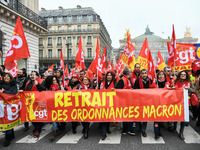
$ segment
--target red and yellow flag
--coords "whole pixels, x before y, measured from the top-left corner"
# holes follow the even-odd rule
[[[141,67],[140,68],[141,70],[144,69],[148,70],[148,76],[153,80],[155,76],[154,63],[151,52],[148,46],[148,44],[147,37],[144,42],[138,57],[137,62],[138,63],[139,63]]]
[[[163,70],[166,66],[166,65],[159,50],[158,51],[158,55],[157,62],[157,66],[158,70]]]
[[[135,60],[135,56],[134,52],[135,48],[131,42],[130,34],[127,32],[127,43],[125,47],[124,52],[121,59],[124,63],[125,64],[131,69],[134,70]]]

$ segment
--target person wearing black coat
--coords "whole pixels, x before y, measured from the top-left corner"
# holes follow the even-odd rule
[[[14,95],[18,93],[17,86],[17,85],[14,79],[10,73],[4,73],[2,77],[2,81],[0,81],[0,92],[3,93]],[[5,140],[4,145],[5,147],[10,145],[10,141],[14,138],[14,130],[12,129],[10,130],[5,131]]]
[[[146,89],[150,88],[151,83],[152,85],[152,80],[148,78],[147,71],[146,69],[142,69],[141,72],[139,79],[136,80],[134,85],[134,89]],[[141,132],[143,137],[147,137],[146,131],[147,123],[148,122],[144,122],[140,123]]]
[[[27,82],[23,84],[25,84],[24,89],[19,91],[20,92],[24,91],[22,90],[27,91],[40,91],[38,92],[44,91],[46,90],[46,86],[45,88],[43,80],[39,78],[39,73],[36,71],[32,71],[31,73],[30,80]],[[32,122],[32,123],[34,127],[34,131],[33,129],[34,134],[34,138],[38,138],[40,134],[42,127],[43,123],[41,122]],[[25,123],[25,128],[28,127],[28,123]]]

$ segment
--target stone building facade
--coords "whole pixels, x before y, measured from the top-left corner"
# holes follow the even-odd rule
[[[39,52],[38,48],[39,34],[44,33],[42,32],[47,32],[47,22],[41,17],[36,13],[38,9],[38,0],[7,0],[0,0],[0,20],[1,44],[0,48],[1,52],[1,59],[0,64],[4,64],[6,54],[12,37],[16,22],[18,16],[21,16],[20,17],[25,34],[29,49],[31,57],[32,58],[22,59],[17,61],[18,65],[18,69],[25,68],[27,69],[27,73],[30,73],[32,70],[39,71]],[[36,5],[30,5],[34,3]],[[34,11],[31,10],[33,9]]]
[[[160,51],[163,58],[166,64],[167,64],[168,60],[168,51],[167,42],[170,42],[172,38],[168,37],[168,39],[164,39],[161,37],[153,34],[155,33],[151,32],[149,26],[147,26],[145,30],[145,33],[132,39],[131,38],[131,43],[134,45],[135,49],[136,61],[139,54],[145,39],[146,37],[148,41],[149,49],[151,50],[152,56],[154,60],[154,65],[158,64],[157,63],[157,60],[158,50]],[[113,50],[112,61],[114,60],[114,57],[118,60],[121,52],[122,54],[123,52],[127,41],[126,34],[125,35],[124,39],[119,40],[120,43],[120,47],[116,49]],[[177,38],[177,43],[195,43],[199,40],[197,38],[193,38],[190,32],[188,27],[187,30],[184,35],[184,38],[178,39]]]
[[[55,63],[55,69],[59,68],[61,47],[62,47],[65,64],[68,64],[68,68],[71,69],[74,67],[76,54],[77,53],[78,43],[81,34],[82,45],[83,49],[86,68],[87,69],[93,60],[95,55],[97,38],[99,35],[100,49],[102,55],[105,45],[107,48],[107,53],[109,54],[112,48],[111,45],[111,41],[110,36],[99,15],[90,7],[86,7],[82,8],[82,7],[78,5],[77,8],[68,9],[64,9],[60,6],[58,10],[45,10],[43,7],[39,14],[47,20],[48,24],[48,33],[40,34],[39,44],[40,68],[41,73],[45,71],[50,66]]]

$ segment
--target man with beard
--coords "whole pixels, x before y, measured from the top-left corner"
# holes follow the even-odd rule
[[[25,81],[25,83],[28,81],[26,71],[26,69],[22,68],[24,69],[19,69],[17,73],[18,73],[16,78],[17,86],[18,90],[23,90],[24,87],[22,87],[26,85],[23,85]]]

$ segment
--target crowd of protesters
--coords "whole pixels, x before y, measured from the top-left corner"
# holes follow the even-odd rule
[[[163,71],[156,70],[156,79],[157,80],[153,81],[148,77],[148,73],[146,69],[140,70],[140,64],[135,64],[135,70],[133,71],[127,68],[124,69],[122,74],[118,76],[117,75],[115,70],[106,72],[102,74],[101,80],[97,80],[96,74],[91,78],[87,76],[85,70],[75,70],[70,79],[67,77],[63,78],[64,72],[59,69],[54,73],[51,71],[43,75],[39,75],[39,73],[33,70],[30,75],[27,76],[26,69],[22,69],[18,70],[18,74],[16,78],[13,78],[11,74],[4,71],[4,67],[2,65],[0,68],[1,79],[0,84],[0,92],[14,95],[19,92],[28,91],[43,91],[74,90],[97,89],[108,89],[112,90],[117,89],[137,89],[160,88],[165,88],[171,90],[178,88],[183,88],[188,89],[188,94],[190,98],[195,96],[200,100],[200,82],[199,77],[192,75],[190,71],[185,71],[173,72],[170,67],[165,67]],[[147,122],[122,122],[122,134],[128,134],[134,136],[136,133],[136,127],[138,126],[142,136],[147,137],[146,129],[147,127]],[[52,142],[60,132],[65,130],[66,122],[52,122],[52,132],[48,139]],[[193,106],[190,102],[190,109],[193,115],[191,120],[196,122],[196,131],[199,132],[200,130],[200,106]],[[112,134],[110,130],[110,126],[118,126],[120,123],[102,122],[98,124],[101,129],[102,133],[102,140],[106,140],[107,134]],[[38,122],[32,122],[33,128],[34,126],[33,133],[34,138],[39,138],[44,123]],[[155,139],[158,140],[162,136],[161,132],[164,122],[154,122],[154,127]],[[14,129],[5,131],[5,139],[4,146],[8,146],[10,142],[14,137]],[[81,122],[83,129],[82,131],[84,139],[88,139],[89,135],[89,130],[90,122]],[[184,128],[189,124],[186,122],[180,122],[180,129],[178,134],[180,139],[184,141]],[[167,127],[169,131],[176,132],[177,128],[177,122],[167,122]],[[81,123],[77,122],[71,122],[72,133],[75,134],[77,133],[76,128]],[[24,132],[29,131],[29,123],[24,121]],[[65,80],[65,85],[62,84],[64,78]]]

